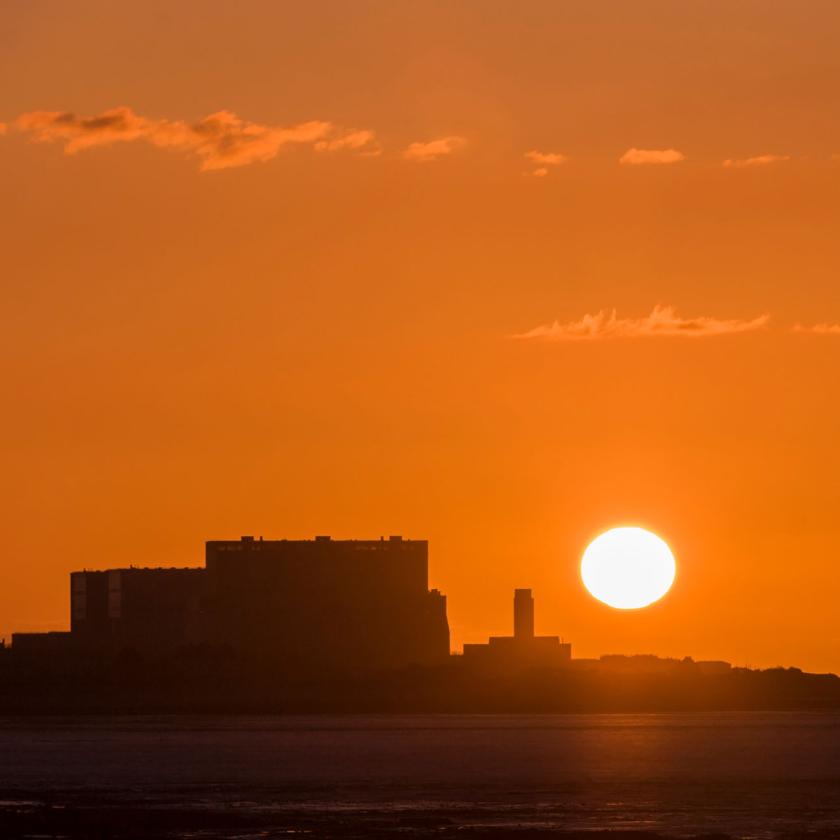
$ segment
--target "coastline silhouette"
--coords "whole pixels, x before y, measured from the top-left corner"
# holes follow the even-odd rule
[[[205,568],[135,568],[72,572],[70,576],[70,631],[13,634],[11,647],[0,648],[0,712],[37,713],[150,711],[155,712],[553,712],[840,708],[840,678],[832,674],[807,674],[795,668],[756,670],[734,667],[722,661],[606,655],[598,659],[573,659],[571,644],[555,636],[534,635],[535,600],[530,589],[514,590],[512,636],[491,636],[485,644],[465,644],[462,654],[451,654],[446,596],[428,586],[428,542],[394,536],[372,540],[334,540],[324,535],[311,540],[265,540],[247,536],[239,540],[207,541]]]

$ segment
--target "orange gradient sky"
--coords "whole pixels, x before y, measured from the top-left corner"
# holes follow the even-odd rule
[[[430,539],[431,583],[448,594],[453,646],[509,631],[513,587],[534,588],[538,632],[564,635],[578,656],[633,651],[840,671],[840,446],[840,244],[840,6],[835,2],[619,0],[414,2],[145,2],[10,0],[0,9],[0,185],[2,435],[0,632],[67,627],[70,569],[130,565],[200,565],[209,538],[403,535]],[[641,525],[666,538],[678,559],[677,583],[661,602],[638,612],[613,611],[588,595],[579,580],[579,555],[598,532],[623,524]]]

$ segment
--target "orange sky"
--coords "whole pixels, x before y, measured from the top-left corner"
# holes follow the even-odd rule
[[[834,0],[678,3],[598,0],[202,3],[12,0],[0,9],[0,185],[2,437],[0,631],[66,627],[70,569],[129,565],[199,565],[208,538],[407,535],[431,540],[431,583],[447,593],[454,646],[509,630],[513,586],[535,589],[538,632],[563,634],[580,656],[633,651],[840,671],[839,475],[840,282],[840,8]],[[617,612],[592,600],[579,583],[578,559],[589,538],[619,523],[646,525],[669,541],[678,559],[678,580],[667,598],[645,611]]]

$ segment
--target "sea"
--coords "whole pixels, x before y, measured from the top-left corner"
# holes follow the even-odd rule
[[[679,837],[715,835],[737,838],[840,837],[840,713],[722,713],[716,714],[429,716],[337,716],[0,718],[0,837],[274,838],[301,834],[316,837],[532,837],[608,831]]]

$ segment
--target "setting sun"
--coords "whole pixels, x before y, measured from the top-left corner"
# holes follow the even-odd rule
[[[620,609],[635,609],[648,606],[663,597],[671,587],[675,576],[675,560],[669,547],[662,539],[650,532],[638,527],[622,527],[610,530],[597,537],[587,548],[582,558],[581,574],[585,587],[595,598],[612,607]]]

